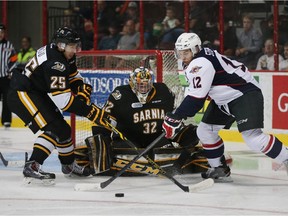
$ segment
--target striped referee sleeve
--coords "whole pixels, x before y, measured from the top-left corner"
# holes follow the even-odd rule
[[[4,39],[0,43],[0,77],[4,77],[8,76],[9,69],[11,66],[11,62],[13,66],[13,63],[17,61],[17,58],[15,59],[16,52],[12,43],[11,42]]]

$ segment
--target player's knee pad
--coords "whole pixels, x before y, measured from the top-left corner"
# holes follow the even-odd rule
[[[176,137],[173,141],[174,141],[180,144],[182,147],[189,148],[196,146],[199,142],[199,139],[196,132],[197,130],[197,126],[190,124],[186,126],[185,126]]]
[[[263,133],[261,129],[252,129],[250,130],[244,131],[241,133],[243,138],[245,142],[248,146],[251,149],[259,152],[263,150],[268,145],[270,137],[269,135]]]
[[[198,126],[197,131],[197,135],[202,143],[214,143],[218,142],[220,138],[218,134],[220,129],[221,129],[226,125],[214,125],[208,124],[201,122]]]
[[[59,119],[57,120],[52,122],[48,124],[45,128],[45,132],[51,133],[54,136],[58,143],[61,143],[67,140],[71,139],[71,128],[69,124],[64,120],[63,119]]]
[[[57,120],[52,122],[48,125],[45,128],[45,133],[47,133],[56,140],[55,145],[58,152],[58,156],[61,163],[62,164],[71,164],[74,160],[74,148],[71,136],[71,128],[68,123],[64,120],[63,119],[59,119]]]
[[[112,163],[113,153],[112,155],[111,145],[110,147],[111,140],[109,137],[98,134],[99,135],[92,136],[85,139],[85,142],[87,146],[88,150],[88,154],[91,172],[93,174],[98,174],[106,171],[110,169]]]

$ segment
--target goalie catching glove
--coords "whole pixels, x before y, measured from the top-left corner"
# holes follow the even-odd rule
[[[88,84],[84,83],[84,84],[78,87],[77,95],[80,99],[80,100],[84,101],[87,105],[90,105],[91,101],[90,97],[92,92],[92,86]]]
[[[162,127],[166,135],[164,136],[169,139],[173,139],[180,131],[182,129],[183,123],[183,119],[178,116],[177,115],[170,112],[168,112],[164,118],[164,123],[163,121]]]

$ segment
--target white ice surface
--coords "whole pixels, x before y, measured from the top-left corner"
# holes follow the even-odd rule
[[[6,168],[0,161],[0,215],[288,215],[288,177],[286,171],[282,168],[277,171],[272,170],[278,165],[267,157],[251,152],[244,143],[226,143],[226,150],[233,158],[232,173],[233,183],[216,183],[212,188],[196,193],[186,193],[168,179],[150,176],[142,177],[119,177],[104,189],[89,191],[74,191],[74,185],[78,183],[101,182],[106,180],[110,177],[92,177],[77,179],[67,179],[60,173],[60,167],[56,151],[49,157],[42,168],[46,171],[52,171],[56,173],[56,185],[52,186],[34,185],[27,185],[23,184],[22,168]],[[24,160],[24,152],[31,154],[32,146],[36,136],[27,129],[15,129],[5,130],[0,127],[0,150],[6,159],[11,161],[18,160]],[[200,174],[176,176],[175,178],[185,185],[193,184],[201,181]],[[115,197],[115,193],[125,193],[124,198]]]

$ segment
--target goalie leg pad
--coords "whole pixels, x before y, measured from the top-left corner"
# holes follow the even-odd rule
[[[104,136],[100,134],[97,135],[93,136],[92,136],[85,139],[85,142],[87,146],[88,150],[89,162],[90,164],[91,174],[98,174],[106,171],[110,169],[112,162],[113,155],[110,144],[111,140],[109,137]]]

